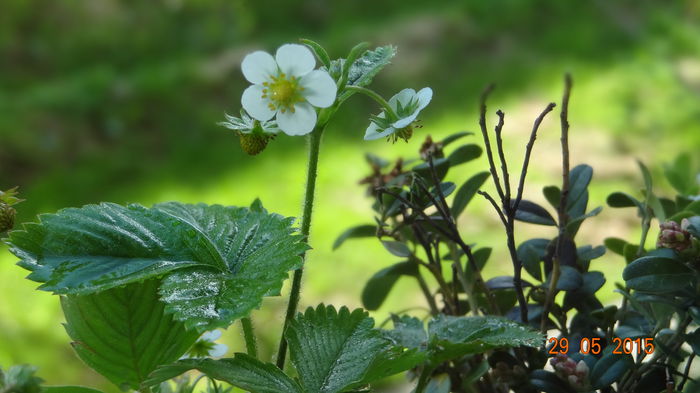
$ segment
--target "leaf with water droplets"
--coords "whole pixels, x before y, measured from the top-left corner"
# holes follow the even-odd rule
[[[25,225],[24,230],[11,233],[9,241],[12,252],[21,258],[19,265],[33,272],[27,277],[44,284],[39,288],[61,294],[88,294],[157,277],[163,278],[159,292],[169,311],[174,313],[177,319],[200,331],[227,326],[260,305],[263,296],[278,293],[289,271],[299,268],[302,262],[300,254],[309,248],[292,227],[293,219],[267,213],[262,207],[253,209],[212,205],[190,205],[171,202],[148,208],[138,205],[123,206],[106,203],[62,210],[55,214],[41,216],[40,223]]]
[[[363,383],[366,374],[381,351],[387,348],[388,343],[377,329],[373,329],[374,322],[365,311],[358,309],[351,312],[344,306],[338,312],[334,307],[321,304],[316,309],[310,308],[303,314],[299,314],[290,324],[285,333],[290,349],[291,359],[299,375],[300,381],[306,392],[323,393],[333,393],[347,390]]]

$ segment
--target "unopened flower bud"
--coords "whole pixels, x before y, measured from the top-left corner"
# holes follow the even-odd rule
[[[691,246],[691,235],[682,225],[672,221],[666,221],[660,225],[660,231],[657,242],[657,247],[670,248],[681,252]]]
[[[267,145],[269,141],[275,138],[276,134],[258,133],[245,133],[239,132],[240,144],[243,151],[250,155],[256,155],[263,151]]]

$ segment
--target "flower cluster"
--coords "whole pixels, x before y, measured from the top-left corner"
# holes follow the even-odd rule
[[[571,386],[580,391],[588,389],[589,382],[588,384],[589,367],[582,359],[578,363],[564,354],[557,354],[555,357],[551,358],[550,363],[558,376],[567,381]]]
[[[660,225],[660,232],[657,241],[657,247],[670,248],[679,251],[683,251],[691,246],[691,234],[686,230],[689,224],[687,219],[683,219],[680,225],[679,223],[672,221],[667,221],[661,224]]]
[[[385,137],[394,143],[399,139],[409,140],[415,128],[419,128],[417,117],[432,99],[433,91],[427,87],[420,90],[404,89],[387,101],[376,93],[364,87],[378,70],[389,62],[394,50],[387,51],[386,47],[367,52],[360,59],[351,53],[347,59],[341,59],[330,62],[326,53],[316,44],[311,45],[307,46],[296,44],[286,44],[279,47],[274,56],[264,51],[256,51],[245,56],[241,65],[242,74],[251,85],[242,93],[241,103],[243,108],[240,118],[226,115],[227,121],[219,124],[235,131],[239,136],[242,149],[249,154],[254,155],[262,151],[278,132],[290,135],[305,135],[311,133],[320,123],[325,124],[341,103],[355,92],[363,92],[379,103],[385,110],[370,119],[370,124],[365,133],[364,140],[373,140]],[[316,60],[312,48],[325,67],[316,70]],[[330,110],[322,112],[325,107]]]

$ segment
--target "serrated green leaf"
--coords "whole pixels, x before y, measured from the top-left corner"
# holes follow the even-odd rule
[[[381,270],[376,273],[369,279],[364,288],[362,294],[362,301],[365,308],[371,311],[378,309],[382,304],[398,279],[403,275],[415,276],[418,273],[417,264],[412,262],[400,262]]]
[[[347,84],[362,87],[370,84],[375,75],[389,63],[396,53],[396,48],[390,45],[379,47],[373,50],[368,50],[353,62],[348,71]]]
[[[352,238],[371,237],[376,236],[377,232],[377,225],[366,224],[368,225],[361,225],[350,228],[346,230],[337,238],[333,244],[332,249],[335,250],[341,246],[345,241]]]
[[[469,179],[459,188],[454,198],[451,209],[453,217],[457,218],[463,211],[476,194],[479,189],[490,175],[490,172],[480,172]]]
[[[12,232],[8,241],[11,251],[21,259],[18,265],[32,272],[27,278],[42,283],[40,289],[60,294],[84,294],[100,291],[162,275],[173,270],[198,265],[217,271],[225,271],[226,264],[222,256],[203,232],[159,209],[148,209],[139,205],[122,206],[109,203],[90,205],[78,209],[74,208],[64,209],[55,214],[40,215],[40,223],[25,225],[24,230]]]
[[[193,226],[199,227],[203,233],[207,233],[227,262],[227,271],[221,272],[197,267],[182,269],[171,273],[164,278],[160,288],[161,299],[167,303],[167,310],[174,313],[177,318],[186,322],[188,328],[193,327],[201,331],[210,330],[217,327],[226,327],[239,318],[248,315],[250,311],[260,306],[263,297],[278,294],[289,271],[299,268],[302,262],[300,255],[309,248],[291,226],[293,220],[274,214],[253,211],[243,208],[169,203],[156,205],[157,209],[167,211]]]
[[[474,343],[484,350],[500,347],[515,347],[522,346],[539,347],[543,342],[543,336],[537,332],[506,318],[493,316],[461,317],[439,315],[428,323],[428,335],[444,342],[455,343]]]
[[[428,338],[423,322],[418,318],[407,316],[394,316],[392,318],[394,329],[386,332],[387,336],[395,343],[407,348],[419,348],[426,343]]]
[[[556,222],[549,212],[541,206],[533,202],[524,199],[521,200],[515,213],[515,219],[521,221],[535,224],[551,226],[556,226]]]
[[[481,156],[482,152],[481,147],[475,144],[466,144],[468,145],[463,145],[453,151],[448,157],[449,162],[452,167],[468,162],[477,158]]]
[[[184,324],[175,320],[172,315],[165,312],[165,306],[158,298],[157,289],[159,284],[156,279],[111,289],[94,294],[80,296],[70,295],[61,298],[61,303],[66,320],[65,328],[72,340],[75,351],[84,362],[118,386],[139,389],[146,378],[158,365],[170,363],[183,355],[199,336],[196,331],[186,330]]]
[[[290,324],[285,334],[290,350],[290,357],[298,373],[301,384],[306,392],[335,393],[348,389],[361,383],[373,362],[387,343],[378,330],[373,329],[374,321],[361,308],[351,312],[344,307],[337,311],[331,306],[319,305],[316,309],[310,308],[303,314],[299,314]]]
[[[215,360],[211,359],[183,359],[172,364],[160,367],[149,376],[148,384],[155,385],[180,375],[187,371],[195,369],[214,379],[223,381],[252,393],[304,393],[299,384],[290,378],[274,365],[269,363],[264,363],[243,353],[236,353],[233,358]]]
[[[365,385],[382,379],[411,369],[427,361],[428,354],[417,349],[404,350],[404,348],[396,346],[390,346],[382,350],[372,363],[367,373],[359,385]]]

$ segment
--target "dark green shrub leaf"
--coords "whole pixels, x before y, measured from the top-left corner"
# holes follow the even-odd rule
[[[583,278],[580,272],[576,268],[569,266],[560,266],[561,272],[559,279],[556,286],[558,290],[571,291],[579,289],[583,284]],[[550,283],[551,277],[549,277],[544,285],[549,287]]]
[[[474,133],[473,132],[463,131],[464,132],[459,132],[451,135],[445,138],[441,141],[442,146],[444,147],[465,136],[473,135]]]
[[[390,346],[383,349],[374,360],[367,373],[359,385],[365,385],[382,379],[411,369],[427,361],[428,357],[428,353],[415,349],[406,350],[398,346]]]
[[[405,275],[414,276],[418,273],[416,264],[411,262],[400,262],[383,269],[378,272],[371,277],[366,284],[362,293],[362,301],[365,308],[369,310],[375,310],[379,308],[387,297],[393,286],[400,276]]]
[[[556,186],[547,186],[543,188],[543,194],[547,200],[554,209],[558,209],[559,204],[561,200],[561,190]]]
[[[381,351],[386,347],[387,343],[378,330],[373,329],[374,321],[361,308],[351,312],[343,306],[337,313],[334,307],[319,305],[316,309],[310,308],[303,314],[299,314],[290,324],[285,333],[289,345],[291,359],[298,373],[301,384],[306,392],[333,393],[346,390],[362,382],[370,367]]]
[[[697,238],[700,238],[700,216],[695,216],[687,218],[688,222],[688,225],[687,230],[689,233]]]
[[[161,366],[149,376],[147,383],[151,385],[155,385],[180,375],[190,370],[196,369],[214,379],[219,380],[253,393],[304,393],[298,383],[286,375],[274,365],[269,363],[264,363],[243,353],[236,353],[233,358],[215,360],[211,359],[183,359],[169,365]]]
[[[588,245],[577,248],[576,252],[579,260],[589,261],[600,257],[604,255],[606,251],[605,246],[600,246],[594,247]]]
[[[587,188],[593,176],[593,169],[584,163],[573,168],[570,172],[570,189],[567,200],[567,211],[570,211],[579,201],[579,200],[585,196],[587,200]]]
[[[697,329],[691,333],[686,335],[686,341],[691,347],[692,348],[695,355],[700,355],[700,328]]]
[[[333,244],[333,250],[335,250],[341,246],[345,241],[352,238],[371,237],[375,237],[377,233],[377,225],[366,224],[368,225],[361,225],[350,228],[345,231],[337,238]]]
[[[514,276],[498,276],[490,279],[485,283],[488,288],[493,290],[510,289],[515,288],[514,283]],[[532,286],[532,284],[526,281],[521,279],[520,281],[523,288]]]
[[[393,255],[400,257],[409,257],[411,254],[411,252],[407,245],[401,242],[395,241],[382,241],[382,243],[387,251],[388,251]]]
[[[569,221],[567,225],[567,231],[571,234],[572,238],[576,233],[578,229],[582,222],[588,218],[593,217],[597,215],[602,211],[602,207],[598,207],[593,210],[587,213],[574,218]]]
[[[453,217],[457,218],[463,211],[485,181],[489,178],[490,174],[489,172],[481,172],[468,179],[458,190],[453,201],[451,210]]]
[[[475,144],[469,144],[467,145],[463,145],[455,150],[448,156],[448,160],[451,166],[456,166],[467,162],[475,159],[481,156],[482,152],[481,147]]]
[[[552,226],[556,226],[556,222],[549,212],[541,206],[533,202],[526,200],[521,200],[515,215],[516,220],[536,224]]]
[[[83,361],[119,387],[125,388],[139,389],[147,376],[160,365],[169,363],[178,359],[200,337],[196,331],[186,329],[184,324],[175,320],[171,314],[165,312],[165,304],[159,301],[157,291],[159,282],[155,279],[84,296],[70,295],[61,298],[61,303],[66,320],[65,328],[72,340],[72,346]]]
[[[688,195],[694,195],[697,191],[697,186],[695,181],[695,177],[690,154],[679,154],[672,163],[664,165],[664,172],[666,177],[671,185],[679,194]]]
[[[530,384],[537,390],[547,393],[575,393],[575,391],[570,385],[551,372],[543,370],[534,370],[530,376]]]
[[[643,212],[643,204],[639,201],[630,195],[626,193],[620,192],[614,192],[609,195],[607,199],[607,204],[611,207],[616,208],[637,207]]]
[[[623,272],[623,278],[628,286],[633,289],[646,292],[655,293],[673,292],[681,289],[688,285],[692,284],[696,278],[692,270],[679,261],[672,257],[655,255],[649,255],[635,260],[628,265]]]
[[[613,347],[609,347],[604,351],[604,355],[597,361],[590,374],[591,384],[596,388],[602,388],[611,386],[615,382],[616,382],[630,369],[634,366],[634,361],[630,355],[612,353]]]
[[[619,255],[624,256],[624,248],[628,243],[626,240],[618,238],[611,237],[605,239],[604,242],[605,247],[611,251]]]
[[[537,280],[542,281],[542,275],[541,262],[543,259],[550,241],[549,239],[541,239],[530,239],[520,244],[517,249],[517,253],[518,259],[522,262],[523,266],[528,273]]]

